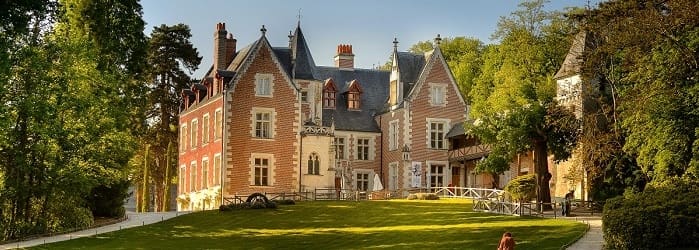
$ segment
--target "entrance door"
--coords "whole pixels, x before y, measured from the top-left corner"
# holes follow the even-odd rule
[[[450,184],[455,187],[462,187],[460,174],[461,170],[461,167],[457,166],[452,166],[451,177],[451,183]]]

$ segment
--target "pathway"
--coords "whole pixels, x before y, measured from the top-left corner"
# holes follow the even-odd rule
[[[103,233],[115,231],[127,228],[151,224],[169,219],[185,213],[187,212],[154,212],[144,213],[126,212],[128,218],[122,222],[95,228],[64,234],[52,236],[42,237],[30,240],[5,244],[0,246],[0,249],[4,249],[23,248],[35,246],[43,244],[68,240],[76,238],[92,236]]]
[[[580,221],[584,223],[589,224],[589,229],[587,233],[581,238],[573,244],[565,249],[572,250],[599,250],[603,249],[604,240],[602,230],[602,221],[600,216],[577,216],[573,217],[558,217],[564,219]]]

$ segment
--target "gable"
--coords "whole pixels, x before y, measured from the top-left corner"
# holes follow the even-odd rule
[[[416,84],[411,90],[408,95],[409,100],[414,101],[419,96],[422,89],[429,89],[427,85],[430,83],[437,83],[449,85],[449,89],[457,96],[462,105],[466,105],[465,100],[461,94],[455,79],[447,63],[442,54],[440,49],[435,49],[422,70]]]
[[[234,63],[237,60],[240,64],[235,76],[229,84],[231,92],[234,92],[241,78],[248,73],[279,73],[286,84],[288,86],[298,92],[298,88],[291,79],[286,69],[282,64],[271,46],[264,36],[257,41],[249,46],[250,47],[245,57],[234,59]],[[264,64],[259,63],[260,59],[271,59],[272,64]],[[252,68],[253,68],[252,72],[248,72]],[[260,72],[261,70],[266,72]]]

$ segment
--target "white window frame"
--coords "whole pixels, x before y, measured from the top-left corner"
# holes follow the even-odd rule
[[[198,122],[198,118],[197,120],[196,118],[191,121],[190,136],[190,145],[191,149],[194,149],[198,147],[198,139],[197,141],[198,133],[198,126],[199,128]]]
[[[222,118],[223,120],[222,113],[222,108],[217,108],[215,111],[215,115],[214,122],[215,122],[214,126],[214,130],[215,136],[214,135],[215,140],[220,140],[222,136],[222,123],[223,125]]]
[[[445,107],[447,103],[447,85],[442,83],[429,83],[430,92],[429,97],[430,95],[429,102],[431,106]]]
[[[202,116],[202,145],[205,145],[209,143],[210,139],[210,118],[209,113],[207,113]]]
[[[214,158],[213,165],[214,163],[213,182],[214,186],[219,185],[220,185],[220,181],[221,177],[220,178],[222,166],[220,165],[222,164],[221,157],[221,153],[216,153],[215,155],[214,153]]]
[[[347,158],[347,137],[341,136],[337,136],[334,138],[334,142],[336,146],[335,149],[336,149],[335,158],[335,159],[340,160],[346,160]],[[339,139],[343,140],[341,144],[338,143],[338,139]],[[343,154],[341,156],[343,157],[338,157],[339,153]]]
[[[256,73],[258,74],[255,74],[255,96],[260,97],[273,97],[274,81],[274,76],[271,74]]]
[[[195,161],[191,161],[190,164],[190,174],[189,179],[190,177],[189,184],[189,192],[193,192],[196,191],[196,187],[197,169],[197,162]]]
[[[208,157],[204,157],[203,159],[202,157],[202,164],[201,169],[202,167],[201,189],[207,189],[209,186],[208,175],[209,161]]]
[[[307,90],[301,90],[300,93],[300,98],[302,103],[309,103],[309,91]]]
[[[389,122],[389,150],[394,150],[398,149],[399,126],[398,120],[394,120]]]
[[[388,187],[389,191],[396,191],[398,188],[398,166],[399,168],[398,162],[390,162],[389,165],[389,174]]]
[[[354,184],[357,191],[368,191],[372,188],[372,184],[373,172],[369,171],[363,171],[359,170],[354,172]],[[363,187],[365,186],[360,185],[360,181],[362,183],[366,183],[366,188]],[[360,175],[362,175],[361,178],[360,180]]]
[[[186,164],[182,164],[181,166],[180,164],[179,179],[179,184],[178,182],[179,192],[180,194],[185,193],[186,183]]]
[[[180,153],[182,153],[186,152],[187,148],[188,127],[186,122],[180,126]]]
[[[448,166],[449,166],[447,161],[426,161],[427,168],[427,172],[428,176],[427,177],[428,187],[443,187],[448,185],[450,172],[448,168]],[[442,166],[442,172],[440,173],[435,173],[431,170],[433,166]],[[441,183],[436,183],[436,184],[432,182],[433,177],[440,179],[441,179]]]
[[[356,147],[355,155],[355,159],[358,160],[363,161],[367,161],[372,160],[372,138],[364,137],[359,137],[355,139],[355,149]],[[360,152],[362,148],[366,148],[367,153],[362,153],[361,155],[365,157],[360,157]],[[359,144],[360,140],[362,141],[366,140],[366,144]]]
[[[443,150],[448,149],[448,141],[445,137],[448,132],[450,128],[450,120],[448,119],[426,118],[426,136],[427,148],[432,149],[439,150]],[[443,124],[441,134],[442,136],[441,141],[442,147],[437,146],[433,148],[432,143],[433,139],[432,134],[433,133],[432,124],[436,124],[438,123]],[[438,143],[440,140],[435,141]]]
[[[275,121],[276,113],[273,108],[262,108],[254,107],[251,111],[251,130],[250,132],[252,137],[256,139],[261,139],[265,140],[274,139],[276,135],[276,125]],[[269,126],[268,137],[257,137],[257,115],[262,113],[269,113]]]
[[[273,154],[259,153],[252,153],[250,158],[249,169],[250,169],[249,176],[250,176],[249,180],[250,186],[259,187],[270,187],[274,186],[275,180],[274,175],[275,163],[275,159]],[[267,159],[267,185],[256,185],[255,167],[257,167],[256,163],[256,159]]]

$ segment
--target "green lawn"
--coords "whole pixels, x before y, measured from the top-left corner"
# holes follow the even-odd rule
[[[275,210],[244,210],[228,212],[211,211],[188,214],[160,223],[89,237],[40,246],[35,249],[355,249],[359,248],[392,249],[496,249],[501,235],[506,231],[512,232],[517,242],[517,249],[558,249],[582,233],[586,226],[570,221],[497,215],[472,211],[472,202],[464,200],[416,201],[395,200],[391,201],[333,202],[303,202],[296,205],[284,205]]]

